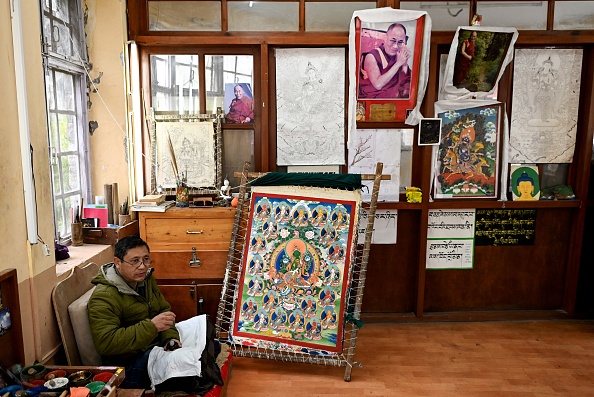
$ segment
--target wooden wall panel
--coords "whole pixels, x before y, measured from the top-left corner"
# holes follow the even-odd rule
[[[367,313],[414,313],[416,302],[416,283],[412,281],[416,279],[417,271],[418,234],[420,211],[410,210],[399,210],[398,215],[397,243],[389,245],[373,244],[370,253],[366,284],[363,301],[362,312]]]
[[[536,232],[533,246],[480,246],[475,248],[474,268],[467,270],[427,270],[426,275],[425,302],[425,312],[489,310],[560,310],[563,299],[564,283],[571,226],[571,209],[538,209],[536,219]]]

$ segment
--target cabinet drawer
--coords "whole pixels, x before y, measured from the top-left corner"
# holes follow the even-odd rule
[[[229,248],[234,220],[233,218],[223,218],[219,219],[205,218],[198,218],[156,219],[151,218],[146,219],[145,232],[145,240],[149,245],[152,251],[162,251],[191,250],[193,246],[201,250],[228,250]]]
[[[224,277],[228,251],[206,251],[196,250],[196,259],[200,261],[199,264],[190,262],[193,260],[193,250],[185,250],[187,251],[165,252],[151,252],[151,257],[154,261],[152,266],[156,269],[154,274],[157,279],[176,279],[181,278],[214,279],[220,279]]]
[[[176,323],[185,320],[197,315],[207,314],[213,322],[215,321],[221,294],[222,284],[200,284],[195,282],[191,282],[186,284],[159,284],[159,288],[165,298],[171,306],[173,311],[176,315]]]

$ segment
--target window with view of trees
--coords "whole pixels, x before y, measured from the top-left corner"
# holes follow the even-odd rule
[[[81,4],[79,0],[41,0],[43,39],[43,56],[44,60],[50,160],[52,177],[52,185],[55,233],[56,241],[67,242],[71,237],[72,208],[81,203],[81,198],[90,196],[86,96],[87,92],[85,68],[86,55]]]

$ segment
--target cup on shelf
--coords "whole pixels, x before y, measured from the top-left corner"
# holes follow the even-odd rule
[[[79,246],[83,245],[83,234],[82,225],[81,221],[76,223],[72,223],[71,226],[71,237],[72,245],[75,246]]]

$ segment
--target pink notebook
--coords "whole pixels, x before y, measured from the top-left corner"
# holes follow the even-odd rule
[[[103,228],[108,227],[108,208],[106,204],[89,204],[84,206],[83,213],[83,218],[99,218],[99,227]]]

